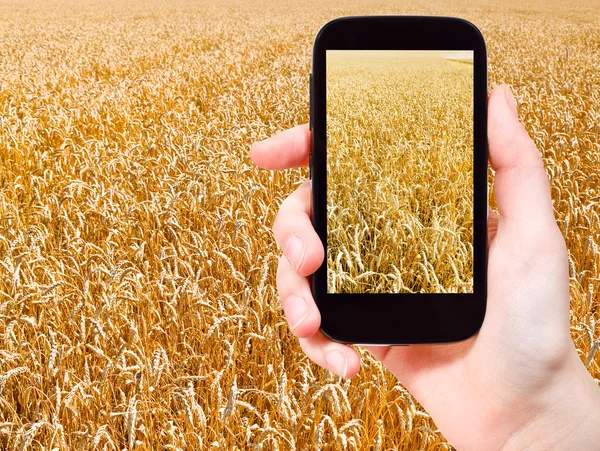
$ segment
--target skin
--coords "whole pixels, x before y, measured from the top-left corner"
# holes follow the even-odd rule
[[[490,209],[488,235],[488,304],[484,323],[478,334],[466,341],[445,345],[427,345],[400,347],[362,346],[389,369],[430,414],[445,437],[459,450],[580,449],[598,449],[600,442],[600,390],[580,360],[569,332],[569,279],[567,249],[554,217],[549,183],[539,151],[518,119],[516,103],[508,86],[500,85],[493,90],[488,99],[488,135],[489,163],[495,172],[494,189],[499,215]],[[353,347],[331,341],[319,333],[320,315],[311,295],[308,278],[322,263],[325,250],[310,221],[310,183],[306,181],[283,202],[273,227],[275,238],[283,253],[277,270],[277,287],[288,323],[306,355],[316,363],[345,378],[353,377],[359,371],[360,357]],[[254,145],[250,156],[257,166],[273,170],[307,166],[310,149],[310,133],[307,125],[300,125]]]

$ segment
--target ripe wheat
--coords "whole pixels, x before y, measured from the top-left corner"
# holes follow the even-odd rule
[[[466,17],[482,30],[489,49],[489,84],[511,83],[518,101],[520,118],[543,154],[551,184],[556,216],[570,249],[572,333],[581,358],[593,376],[600,377],[600,271],[600,122],[599,17],[582,3],[543,1],[472,2],[431,0],[376,3],[365,0],[343,3],[325,0],[308,8],[292,2],[240,2],[105,0],[79,2],[26,0],[0,3],[0,375],[0,449],[55,450],[178,450],[315,449],[317,436],[322,449],[451,450],[430,417],[378,362],[360,348],[364,369],[348,382],[309,362],[287,326],[275,288],[275,270],[280,253],[270,229],[282,200],[309,175],[306,168],[274,173],[256,168],[247,155],[252,143],[308,120],[308,78],[313,37],[324,23],[336,16],[370,14],[430,14]],[[369,271],[371,262],[355,248],[366,231],[357,227],[345,230],[346,249],[332,260],[341,269],[351,264]],[[407,268],[396,261],[384,280],[401,290],[417,289],[404,275]],[[438,260],[445,270],[435,276],[460,289],[449,260]],[[419,229],[388,225],[398,239],[411,240]],[[417,262],[430,269],[435,260],[427,250]],[[341,270],[336,283],[353,283]]]

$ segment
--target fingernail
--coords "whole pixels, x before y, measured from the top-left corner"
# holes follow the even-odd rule
[[[344,354],[339,351],[331,351],[325,355],[325,359],[331,371],[343,377],[346,377],[347,369],[347,360]]]
[[[515,114],[516,115],[518,115],[517,104],[515,99],[509,86],[507,85],[505,88],[505,94],[509,105]]]
[[[293,325],[290,327],[293,332],[302,322],[308,314],[308,307],[307,303],[304,298],[295,295],[288,298],[284,304],[284,309],[286,316],[291,320],[289,321],[294,321]]]
[[[305,245],[301,238],[295,235],[291,235],[287,240],[285,246],[285,252],[286,256],[296,271],[301,265],[304,257],[305,251]]]

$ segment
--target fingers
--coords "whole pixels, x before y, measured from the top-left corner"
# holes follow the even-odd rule
[[[277,288],[284,312],[290,328],[296,337],[305,338],[314,335],[319,329],[321,320],[319,311],[313,299],[308,278],[298,275],[286,257],[282,255],[278,264],[276,279]]]
[[[305,354],[314,362],[340,376],[347,378],[353,377],[360,370],[360,357],[354,349],[346,345],[329,340],[319,331],[320,323],[320,314],[312,296],[308,279],[298,274],[291,265],[286,257],[282,256],[279,262],[277,273],[277,287],[286,319],[293,334],[300,338],[300,345]]]
[[[550,193],[550,186],[540,153],[523,126],[519,121],[514,99],[508,85],[500,85],[493,90],[488,99],[488,143],[490,164],[495,171],[494,188],[498,209],[503,220],[533,223],[555,223]]]
[[[310,150],[310,133],[308,124],[303,124],[281,132],[272,137],[253,145],[250,152],[251,158],[256,165],[266,169],[277,170],[299,167],[304,167],[308,166]]]
[[[350,378],[356,375],[360,368],[360,357],[357,351],[349,346],[329,340],[319,332],[309,338],[300,339],[300,345],[303,351],[312,361],[321,366],[344,378]]]
[[[294,269],[300,276],[308,276],[316,271],[322,263],[324,256],[323,244],[314,229],[310,217],[310,181],[308,179],[282,203],[273,226],[274,235],[278,244]]]
[[[314,362],[345,378],[353,377],[360,370],[360,358],[356,350],[346,345],[329,340],[318,330],[320,326],[320,315],[312,297],[307,276],[316,271],[323,261],[324,255],[323,246],[312,225],[310,218],[310,181],[307,180],[282,203],[273,227],[275,238],[284,255],[280,260],[277,273],[277,286],[286,318],[293,333],[299,337],[301,347],[306,355]],[[252,148],[250,154],[254,163],[263,168],[275,170],[307,166],[310,152],[310,132],[306,124],[282,132],[271,138],[256,144]]]

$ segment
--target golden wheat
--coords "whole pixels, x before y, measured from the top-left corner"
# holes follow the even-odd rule
[[[379,293],[402,291],[431,293],[448,292],[472,292],[473,190],[473,143],[471,122],[473,113],[473,64],[447,59],[453,52],[327,51],[327,183],[328,231],[328,292]],[[340,254],[346,256],[341,265]]]
[[[285,323],[274,284],[279,253],[270,229],[281,201],[309,175],[305,168],[275,173],[254,168],[248,154],[251,143],[308,120],[308,77],[312,42],[319,28],[334,16],[367,14],[435,14],[467,17],[483,31],[489,50],[490,87],[503,82],[513,85],[523,122],[543,154],[551,181],[556,214],[570,250],[573,339],[590,373],[600,378],[599,250],[600,240],[600,69],[598,59],[600,19],[590,5],[540,1],[535,4],[430,0],[426,2],[323,1],[310,7],[286,1],[263,2],[113,1],[28,1],[0,4],[0,405],[0,449],[182,450],[311,449],[342,449],[451,450],[427,414],[390,373],[361,348],[363,370],[348,382],[309,362]],[[351,264],[369,269],[369,262],[354,248],[366,230],[360,227],[344,231],[349,248],[333,260],[339,269]],[[414,289],[404,275],[407,267],[397,263],[388,276],[399,290]],[[410,239],[417,230],[390,227],[401,239]],[[428,269],[434,261],[427,252],[418,262]],[[338,283],[347,283],[341,270]]]

